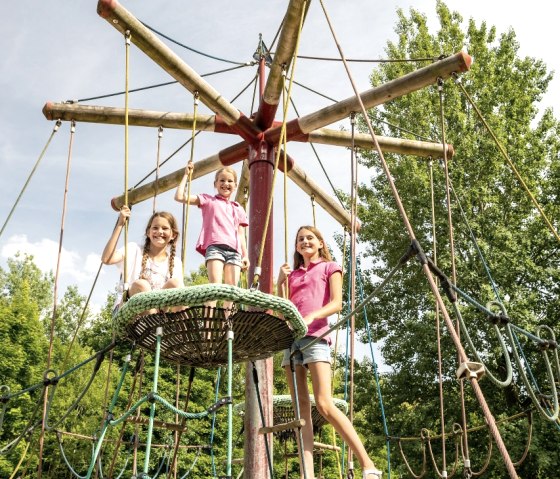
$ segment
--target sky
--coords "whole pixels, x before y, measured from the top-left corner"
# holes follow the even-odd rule
[[[2,2],[0,8],[1,82],[0,139],[0,226],[4,223],[55,126],[42,115],[42,108],[47,101],[81,100],[124,90],[125,50],[121,34],[96,14],[96,1],[60,1],[30,0],[23,2]],[[66,121],[55,135],[0,238],[0,267],[19,250],[32,254],[40,269],[55,270],[60,237],[63,243],[59,291],[75,283],[83,296],[90,293],[100,256],[118,215],[110,206],[110,199],[121,194],[124,187],[124,127],[98,124],[78,124],[73,138],[66,210],[62,234],[63,202],[70,145],[70,125]],[[251,62],[261,34],[266,45],[271,44],[289,2],[277,0],[257,1],[207,0],[203,2],[185,2],[176,0],[141,2],[123,0],[121,4],[140,20],[189,47],[220,58],[240,62]],[[529,7],[520,1],[500,2],[447,0],[448,7],[461,13],[466,22],[470,18],[496,26],[499,34],[513,28],[520,44],[520,55],[543,59],[550,70],[560,71],[560,61],[556,47],[560,38],[555,23],[560,7],[551,1],[534,0]],[[398,8],[408,11],[411,6],[427,15],[435,32],[435,0],[401,0],[377,2],[372,0],[324,1],[345,57],[366,59],[383,58],[386,42],[397,38],[394,32]],[[351,85],[341,63],[301,60],[296,65],[295,80],[338,101],[352,95]],[[134,185],[155,167],[157,154],[157,130],[131,126],[129,133],[129,185]],[[193,96],[179,84],[130,94],[130,108],[165,111],[193,112]],[[313,1],[304,27],[299,54],[309,56],[338,57],[337,51],[318,0]],[[130,54],[130,89],[171,81],[171,77],[133,45]],[[348,149],[316,146],[335,187],[350,191]],[[313,221],[310,199],[293,184],[289,186],[288,217],[289,258],[297,226]],[[247,67],[228,73],[209,76],[205,79],[228,100],[233,99],[252,79],[257,67]],[[288,146],[288,153],[327,191],[331,190],[308,144]],[[194,162],[238,141],[237,137],[204,132],[195,141]],[[180,47],[169,45],[191,67],[202,75],[230,68],[231,64],[204,57]],[[197,270],[203,259],[193,248],[202,222],[199,211],[190,209],[186,270]],[[275,195],[275,236],[274,272],[285,259],[281,185]],[[294,86],[293,99],[301,116],[330,104],[330,100]],[[101,305],[118,280],[117,268],[105,265],[91,299],[95,308]],[[140,241],[153,204],[147,201],[133,207],[129,240]],[[165,159],[190,137],[190,131],[165,131],[162,136],[160,158]],[[351,72],[360,92],[370,88],[368,76],[374,64],[350,63]],[[317,206],[317,223],[328,240],[342,228]],[[181,218],[181,208],[170,191],[157,198],[157,208],[168,210]],[[191,153],[188,148],[169,160],[162,170],[161,175],[183,168]],[[560,99],[560,80],[554,79],[542,105],[556,107]],[[192,193],[213,192],[212,180],[208,177],[193,181]],[[252,93],[247,91],[233,104],[246,114],[250,113]],[[82,104],[124,107],[123,95]],[[199,113],[210,114],[201,104]]]

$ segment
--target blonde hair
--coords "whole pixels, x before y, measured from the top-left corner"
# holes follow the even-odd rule
[[[179,236],[179,230],[176,219],[171,213],[164,211],[154,212],[148,221],[145,232],[146,239],[144,243],[140,277],[142,279],[147,279],[145,275],[147,261],[149,256],[150,244],[149,231],[153,222],[156,217],[160,217],[167,220],[175,237],[169,242],[170,250],[168,260],[168,266],[169,278],[173,277],[174,264],[177,240]]]
[[[326,261],[332,261],[332,257],[329,249],[323,238],[323,236],[319,230],[313,226],[306,225],[299,228],[296,234],[295,241],[294,264],[293,270],[298,269],[304,262],[303,256],[297,251],[297,241],[299,234],[302,229],[305,229],[313,233],[317,238],[317,239],[323,243],[323,247],[319,249],[319,256]]]
[[[237,184],[237,174],[235,170],[233,168],[229,167],[223,167],[216,171],[214,183],[216,183],[218,180],[219,175],[224,172],[226,173],[230,173],[233,177],[236,184]]]

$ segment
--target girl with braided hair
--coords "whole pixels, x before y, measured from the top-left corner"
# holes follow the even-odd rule
[[[145,232],[146,238],[143,247],[131,241],[128,245],[127,277],[122,282],[129,284],[128,291],[129,296],[142,292],[154,290],[180,287],[184,286],[181,260],[175,257],[175,252],[179,231],[176,220],[171,213],[162,211],[153,213],[148,222]],[[124,272],[124,247],[117,250],[116,246],[120,233],[131,213],[127,206],[123,206],[120,211],[118,220],[114,230],[102,254],[101,261],[105,264],[116,264],[120,270],[122,279]]]

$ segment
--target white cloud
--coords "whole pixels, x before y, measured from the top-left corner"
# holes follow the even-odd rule
[[[52,271],[54,273],[56,270],[59,247],[58,243],[48,238],[44,238],[36,242],[30,242],[26,234],[12,235],[3,246],[1,252],[2,258],[7,258],[14,257],[17,252],[25,253],[33,256],[35,264],[44,272]],[[88,281],[93,278],[97,270],[99,263],[99,255],[89,254],[84,261],[80,254],[74,251],[67,250],[63,247],[61,251],[60,262],[60,278],[67,283]],[[96,265],[93,264],[97,261]]]

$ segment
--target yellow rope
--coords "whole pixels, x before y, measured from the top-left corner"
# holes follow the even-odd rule
[[[549,228],[558,241],[560,241],[560,236],[545,213],[519,173],[506,151],[491,128],[482,115],[479,109],[460,81],[455,77],[456,82],[459,86],[461,90],[465,95],[489,133],[492,137],[502,155],[527,193]]]
[[[25,459],[28,449],[30,445],[31,441],[28,441],[26,446],[18,463],[9,478],[10,479],[14,479],[14,478],[19,470],[24,459]]]
[[[337,365],[337,356],[340,328],[336,329],[334,349],[335,353],[333,360],[333,366],[331,372],[331,395],[335,394],[334,393],[335,385],[335,373]],[[342,264],[343,276],[344,274],[344,267],[346,263],[347,230],[345,227],[344,230]],[[337,466],[339,475],[339,479],[342,479],[342,468],[340,456],[339,452],[335,450],[336,456]],[[336,431],[331,426],[331,437],[332,445],[335,446],[337,445],[336,436]],[[338,311],[337,316],[337,321],[339,323],[341,314]]]
[[[287,182],[288,178],[287,145],[286,136],[285,134],[283,139],[284,157],[284,168],[283,183],[284,219],[284,262],[287,263],[288,261],[288,213]],[[287,98],[286,92],[283,86],[282,90],[283,94],[284,118],[287,118],[287,105],[288,107]],[[288,283],[286,281],[286,286],[287,296],[289,297]]]
[[[124,163],[124,205],[128,207],[128,176],[129,132],[129,73],[130,53],[131,35],[128,29],[125,33],[125,113],[124,124],[125,128]],[[123,300],[126,300],[128,289],[128,218],[125,218],[124,227],[124,253],[123,276]]]
[[[316,229],[316,216],[315,199],[315,195],[313,194],[312,193],[310,197],[312,208],[313,225]]]
[[[193,170],[187,168],[188,174],[186,204],[183,202],[183,219],[184,217],[183,226],[181,259],[182,261],[182,275],[185,276],[186,250],[186,241],[188,229],[188,225],[190,206],[189,200],[191,192],[192,174]],[[197,112],[198,106],[199,92],[195,91],[193,95],[193,123],[191,135],[191,143],[189,163],[193,163],[196,132]]]
[[[260,250],[257,263],[255,270],[260,272],[264,252],[265,244],[273,203],[274,189],[281,152],[281,147],[286,141],[286,130],[288,105],[290,100],[297,57],[305,13],[307,9],[304,6],[300,20],[298,34],[296,42],[291,70],[288,92],[283,105],[283,117],[280,136],[274,166],[274,170],[271,188],[263,232]],[[255,273],[253,280],[253,287],[257,287],[261,275]],[[285,68],[282,75],[285,83]],[[287,170],[283,173],[287,176]],[[282,88],[284,89],[284,84]]]
[[[156,159],[156,171],[155,180],[154,185],[155,183],[155,188],[153,202],[152,215],[156,210],[156,199],[158,195],[158,189],[159,191],[158,185],[159,177],[160,163],[161,141],[163,134],[163,127],[159,125],[158,132],[157,150]]]

